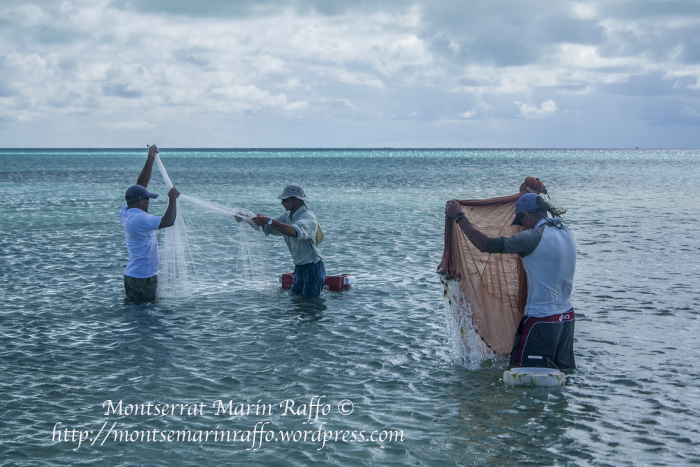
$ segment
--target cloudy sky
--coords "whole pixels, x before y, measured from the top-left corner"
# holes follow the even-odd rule
[[[429,0],[410,1],[388,0],[1,0],[0,5],[0,147],[142,147],[153,141],[163,147],[616,147],[697,148],[700,143],[700,1],[616,0],[587,1],[547,0]]]

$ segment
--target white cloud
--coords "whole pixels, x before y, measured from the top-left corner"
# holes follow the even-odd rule
[[[225,97],[227,101],[242,102],[250,103],[252,107],[261,107],[265,106],[278,107],[284,107],[287,103],[287,98],[285,94],[281,93],[273,96],[269,91],[260,89],[254,85],[247,85],[241,86],[235,85],[226,87],[213,89],[212,92]]]
[[[595,46],[591,46],[578,44],[570,44],[561,44],[558,51],[553,58],[553,62],[557,63],[561,67],[569,69],[576,69],[580,68],[587,69],[598,69],[637,66],[641,65],[642,61],[640,57],[602,57]]]
[[[573,2],[571,7],[573,12],[576,17],[582,19],[587,20],[591,20],[597,18],[597,9],[595,3],[587,3]]]
[[[308,102],[304,101],[295,101],[297,102],[292,102],[288,104],[284,107],[284,110],[292,111],[304,109],[308,108],[309,106]]]
[[[101,125],[109,129],[114,130],[149,130],[154,128],[154,125],[152,123],[144,121],[123,121],[119,122],[103,122]]]
[[[585,86],[585,87],[578,89],[573,90],[569,89],[562,89],[557,92],[557,94],[562,95],[581,95],[579,96],[589,95],[593,93],[595,89],[591,86]]]
[[[519,115],[526,118],[541,118],[545,117],[550,116],[558,110],[556,102],[552,100],[543,101],[540,107],[536,107],[522,102],[516,101],[516,103],[519,107]]]
[[[344,107],[353,111],[356,112],[359,110],[351,101],[347,99],[337,98],[330,99],[328,98],[323,98],[319,100],[326,103],[333,104],[334,104],[338,103],[343,104]]]
[[[396,25],[407,28],[413,28],[419,26],[421,22],[421,16],[419,7],[415,4],[404,13],[399,12],[399,13],[394,12],[390,13],[384,12],[379,12],[370,16],[369,20],[374,23],[388,25]]]
[[[339,68],[327,69],[325,74],[332,76],[341,82],[355,85],[368,86],[380,88],[384,87],[383,82],[379,79],[374,78],[371,74],[357,72],[353,73],[348,70]]]
[[[452,51],[455,55],[459,54],[461,47],[459,43],[453,40],[449,42],[448,49]]]
[[[696,128],[686,109],[699,104],[700,58],[693,37],[700,37],[700,13],[673,12],[671,1],[648,6],[622,0],[557,2],[556,7],[527,3],[533,14],[523,16],[525,6],[508,8],[499,0],[480,4],[478,14],[467,15],[458,3],[430,4],[422,0],[407,6],[383,1],[337,5],[323,13],[314,4],[274,2],[255,3],[241,15],[236,5],[205,0],[209,14],[186,15],[187,3],[148,2],[148,8],[141,3],[113,0],[17,0],[0,5],[0,141],[9,146],[24,144],[14,136],[28,125],[57,125],[91,115],[73,130],[55,133],[68,145],[83,141],[85,135],[113,127],[127,132],[168,128],[177,133],[209,135],[210,128],[225,126],[234,117],[262,127],[274,116],[279,122],[294,119],[286,134],[294,136],[302,117],[313,127],[317,118],[343,131],[348,119],[374,131],[394,129],[414,144],[432,136],[402,125],[404,116],[417,123],[444,122],[448,114],[454,122],[475,119],[466,126],[511,119],[515,101],[521,117],[533,119],[557,115],[564,126],[577,115],[606,117],[610,109],[644,125],[653,114],[656,126],[679,121],[679,128]],[[562,114],[548,96],[555,96],[568,111]],[[661,111],[648,112],[651,95]],[[688,142],[700,137],[700,131],[688,132]],[[443,135],[436,135],[426,146],[438,144]],[[513,139],[523,133],[512,127]],[[221,138],[219,145],[232,144]]]

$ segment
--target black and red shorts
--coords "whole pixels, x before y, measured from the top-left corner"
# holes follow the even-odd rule
[[[573,341],[575,317],[573,308],[567,312],[540,318],[525,316],[519,324],[510,358],[510,365],[518,367],[542,367],[562,369],[571,369],[575,368],[573,349]]]

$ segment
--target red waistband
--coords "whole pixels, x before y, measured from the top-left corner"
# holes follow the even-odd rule
[[[544,317],[536,317],[526,316],[528,322],[559,322],[570,321],[575,320],[575,316],[573,307],[570,310],[564,313],[552,315]]]

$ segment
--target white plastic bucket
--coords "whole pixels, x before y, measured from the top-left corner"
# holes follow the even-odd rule
[[[503,373],[503,381],[507,384],[513,386],[537,386],[542,387],[563,386],[565,379],[565,375],[560,370],[545,368],[514,368]]]

